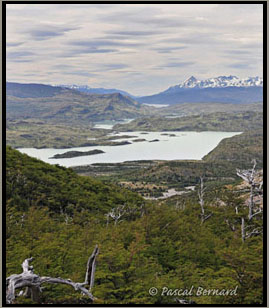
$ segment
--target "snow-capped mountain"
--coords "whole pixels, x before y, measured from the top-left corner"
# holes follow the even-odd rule
[[[244,79],[240,79],[236,76],[235,76],[229,75],[231,76],[222,76],[211,78],[204,80],[199,80],[192,76],[182,83],[174,87],[185,88],[210,88],[231,87],[250,87],[254,86],[262,87],[263,85],[263,79],[257,76],[255,77],[249,77]]]
[[[199,80],[192,76],[180,84],[173,86],[162,92],[154,95],[141,97],[137,99],[140,103],[155,104],[172,104],[198,102],[211,102],[234,103],[244,103],[261,102],[263,99],[263,79],[259,77],[250,77],[241,79],[236,76],[229,75],[231,76],[220,76],[203,80]]]

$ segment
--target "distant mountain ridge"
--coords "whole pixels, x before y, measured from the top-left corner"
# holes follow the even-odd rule
[[[117,89],[96,88],[93,88],[87,85],[78,85],[72,84],[74,85],[70,85],[64,84],[66,85],[54,85],[59,87],[73,89],[84,93],[101,94],[112,94],[119,93],[125,96],[128,96],[132,98],[136,98],[136,97],[125,91]]]
[[[23,98],[30,98],[51,97],[65,92],[67,91],[63,88],[59,87],[53,87],[49,85],[30,83],[28,84],[24,83],[6,82],[6,94],[7,96],[11,96]]]
[[[240,79],[236,76],[235,76],[229,75],[231,76],[220,76],[218,77],[210,78],[203,80],[199,80],[192,76],[186,80],[182,83],[178,85],[171,87],[165,91],[163,92],[171,91],[172,89],[179,88],[215,88],[236,87],[262,87],[263,85],[263,78],[257,76],[255,77],[250,77],[242,79]]]
[[[182,83],[168,88],[168,89],[155,95],[145,96],[137,98],[140,103],[155,104],[168,104],[170,105],[184,103],[229,103],[238,104],[247,103],[262,102],[263,98],[263,79],[259,77],[251,77],[243,79],[239,79],[238,77],[230,75],[231,76],[222,76],[211,78],[204,80],[199,80],[192,76]]]
[[[7,119],[27,119],[32,118],[65,122],[66,121],[79,123],[80,122],[88,123],[92,121],[115,120],[120,120],[128,118],[136,118],[140,116],[144,116],[150,114],[151,107],[144,106],[133,99],[120,93],[106,94],[100,94],[84,93],[71,89],[39,84],[23,84],[6,82],[6,87],[6,105]]]
[[[236,76],[231,75],[229,76],[220,76],[203,80],[199,80],[193,76],[178,85],[172,86],[162,92],[148,96],[136,97],[125,91],[115,89],[93,88],[87,85],[61,85],[53,86],[41,84],[24,84],[7,82],[6,87],[7,91],[7,95],[23,98],[31,98],[52,97],[56,95],[68,95],[68,93],[72,95],[76,92],[76,95],[81,92],[81,95],[110,95],[118,93],[142,104],[159,104],[170,105],[186,103],[219,103],[246,104],[259,102],[263,102],[263,78],[257,76],[241,79]]]

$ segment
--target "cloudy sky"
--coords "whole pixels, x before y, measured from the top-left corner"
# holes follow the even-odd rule
[[[7,4],[7,67],[7,80],[15,82],[57,84],[86,84],[92,87],[116,88],[125,90],[135,95],[145,95],[160,92],[183,81],[192,75],[199,79],[203,79],[223,75],[236,75],[242,78],[252,76],[262,76],[262,63],[263,25],[262,4],[112,4]]]

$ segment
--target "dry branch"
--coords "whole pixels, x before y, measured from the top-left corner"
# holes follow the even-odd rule
[[[200,203],[201,211],[201,215],[200,213],[201,219],[201,224],[203,223],[212,216],[212,213],[207,214],[207,215],[205,214],[204,203],[204,193],[206,189],[206,187],[204,187],[203,177],[200,177],[200,189],[198,189],[199,205]]]
[[[14,274],[6,278],[6,304],[12,304],[16,297],[16,289],[27,288],[23,295],[30,295],[33,301],[38,302],[40,301],[41,286],[43,283],[64,284],[71,286],[77,291],[79,290],[84,294],[88,296],[91,301],[95,299],[91,292],[94,282],[94,277],[96,266],[96,260],[99,250],[97,244],[92,254],[88,259],[85,279],[84,283],[74,282],[69,279],[64,279],[59,277],[55,278],[51,277],[41,276],[34,274],[33,266],[30,265],[30,263],[33,259],[32,257],[24,260],[22,264],[23,272],[20,274]],[[88,284],[89,289],[85,288]]]

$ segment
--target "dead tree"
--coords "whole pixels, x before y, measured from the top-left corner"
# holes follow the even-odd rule
[[[253,162],[253,166],[251,170],[241,170],[237,169],[237,175],[240,177],[250,185],[250,198],[248,206],[249,210],[248,217],[249,221],[255,216],[263,212],[262,208],[256,211],[255,212],[255,208],[254,195],[258,193],[258,194],[262,194],[262,191],[263,181],[259,182],[256,182],[255,178],[257,175],[257,173],[255,169],[257,164],[255,159],[251,162]]]
[[[32,300],[35,302],[40,302],[41,285],[45,283],[61,284],[65,284],[73,287],[76,291],[80,291],[84,294],[87,295],[91,302],[95,299],[91,292],[91,290],[94,284],[94,277],[96,266],[96,259],[99,251],[97,244],[92,254],[89,258],[87,264],[85,279],[83,283],[75,282],[69,279],[65,279],[58,277],[56,278],[44,276],[40,276],[36,274],[34,274],[34,270],[30,263],[34,258],[32,257],[24,260],[22,264],[23,272],[20,274],[14,274],[6,278],[6,304],[12,304],[16,297],[16,289],[26,288],[26,290],[23,294],[22,290],[19,295],[31,296]],[[87,289],[86,286],[90,286]]]
[[[206,214],[205,215],[204,202],[204,193],[206,189],[204,186],[203,181],[203,177],[200,177],[200,191],[198,188],[199,205],[200,203],[201,211],[201,215],[200,213],[201,219],[201,223],[205,222],[208,219],[212,216],[212,213]]]
[[[255,207],[254,195],[258,195],[263,196],[263,181],[258,181],[257,178],[258,173],[255,169],[257,164],[255,159],[252,160],[253,166],[251,170],[241,170],[237,169],[237,175],[240,177],[250,185],[250,196],[248,204],[248,221],[251,222],[253,218],[254,217],[259,214],[263,214],[263,210],[260,208]],[[246,226],[245,220],[242,216],[241,219],[241,234],[242,242],[243,242],[250,237],[259,235],[263,233],[263,228],[261,227],[254,227],[254,225],[250,225]],[[249,231],[247,231],[251,229],[253,230]]]
[[[121,205],[115,208],[111,209],[111,211],[106,214],[105,215],[107,219],[107,227],[109,222],[110,217],[113,221],[114,219],[114,225],[116,225],[119,221],[119,220],[126,212],[126,205],[124,204],[125,205]]]
[[[263,228],[261,227],[257,227],[251,230],[252,231],[247,231],[247,230],[252,228],[255,226],[251,225],[247,226],[245,225],[245,221],[243,217],[241,217],[241,234],[242,242],[244,243],[246,239],[251,238],[249,237],[257,236],[263,233]]]

